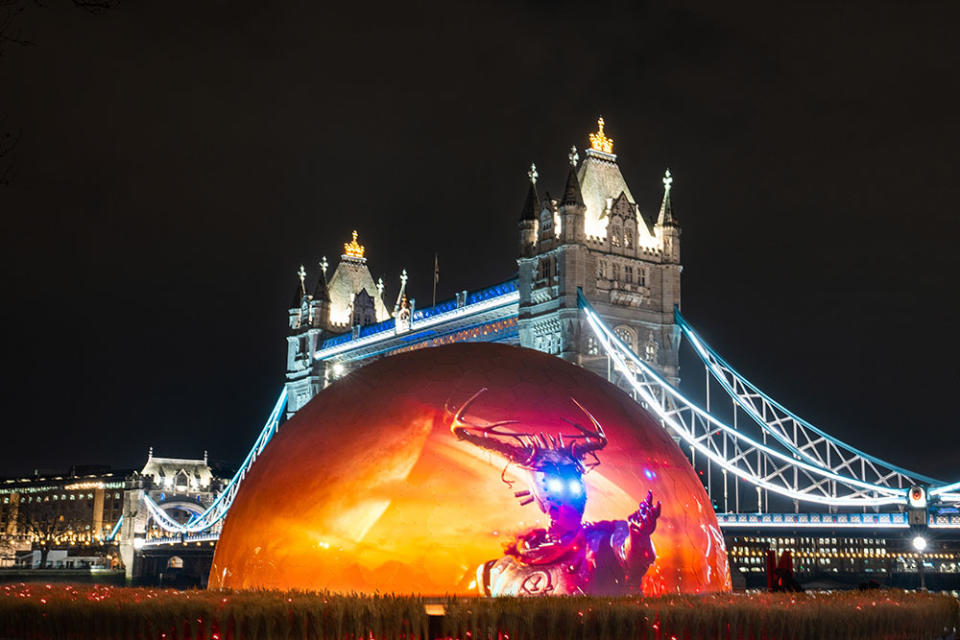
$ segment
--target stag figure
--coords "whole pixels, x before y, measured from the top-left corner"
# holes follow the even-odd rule
[[[548,434],[519,432],[505,427],[518,421],[511,420],[482,425],[467,421],[465,415],[471,404],[484,392],[485,388],[472,395],[454,414],[451,430],[459,439],[498,454],[529,473],[528,488],[514,493],[523,505],[535,503],[549,519],[549,525],[519,534],[506,548],[504,557],[487,562],[477,569],[477,587],[483,596],[524,596],[585,594],[610,595],[639,591],[642,577],[656,558],[651,539],[661,512],[660,502],[654,505],[652,491],[625,520],[586,523],[582,521],[587,498],[583,474],[600,463],[595,453],[608,444],[600,423],[576,399],[570,398],[589,420],[591,429],[568,420],[577,432],[571,435],[555,437]]]

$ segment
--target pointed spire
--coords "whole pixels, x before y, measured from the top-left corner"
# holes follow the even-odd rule
[[[538,176],[535,164],[531,163],[530,168],[528,172],[528,176],[530,183],[526,199],[521,212],[521,221],[532,220],[536,220],[540,210],[540,199],[536,189],[536,183]]]
[[[299,308],[302,302],[303,297],[306,295],[305,282],[306,273],[303,265],[302,264],[297,272],[298,280],[292,300],[289,308],[294,309]]]
[[[568,175],[564,192],[560,205],[577,205],[584,206],[581,189],[575,166],[571,165]]]
[[[662,181],[664,186],[664,194],[657,223],[659,225],[675,224],[673,217],[670,195],[673,179],[668,168]]]
[[[317,282],[312,299],[319,302],[329,302],[330,300],[329,292],[327,286],[326,272],[328,267],[327,259],[323,257],[319,264],[321,268],[321,274]]]
[[[572,145],[568,154],[568,159],[569,163],[572,167],[576,167],[579,160],[579,155],[576,146]]]
[[[401,285],[394,308],[394,316],[398,313],[401,307],[401,301],[406,305],[406,296],[405,289],[408,278],[406,270],[403,269],[400,277]]]

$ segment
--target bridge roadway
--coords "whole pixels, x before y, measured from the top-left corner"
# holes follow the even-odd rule
[[[910,528],[907,512],[895,513],[717,513],[717,520],[723,530],[749,529],[758,531],[784,529],[795,530],[818,529],[843,530],[850,529],[861,529],[875,531],[884,531]],[[190,534],[181,534],[158,537],[145,541],[144,547],[157,547],[165,545],[202,543],[219,540],[219,530]],[[942,513],[930,512],[926,526],[931,529],[951,529],[960,531],[960,513]]]
[[[712,497],[714,476],[721,474],[726,502],[728,474],[732,480],[754,488],[763,511],[768,511],[768,497],[760,501],[761,493],[777,495],[828,513],[721,513],[718,517],[723,529],[910,529],[911,521],[904,509],[911,508],[917,528],[960,529],[960,512],[950,505],[960,504],[960,483],[947,484],[887,463],[845,444],[788,411],[738,374],[677,314],[677,323],[713,377],[736,406],[731,427],[710,413],[709,378],[706,410],[692,403],[619,339],[599,317],[581,294],[579,298],[585,325],[594,332],[609,361],[609,377],[655,414],[680,443],[690,448],[691,460],[698,469],[706,467],[705,486]],[[447,329],[476,330],[476,322],[514,317],[517,293],[515,280],[472,293],[464,292],[456,300],[414,313],[409,326],[397,327],[390,321],[323,342],[315,358],[370,358],[408,348],[419,342],[442,340]],[[164,537],[133,542],[142,546],[213,542],[246,472],[277,430],[288,400],[285,388],[244,464],[212,506],[183,525],[169,518],[160,505],[144,500],[151,518],[166,532]],[[514,323],[503,334],[470,336],[466,339],[509,341],[516,329]],[[737,407],[751,420],[737,423]],[[883,506],[891,512],[878,513]]]

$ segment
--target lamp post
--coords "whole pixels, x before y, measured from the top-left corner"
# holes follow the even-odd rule
[[[927,540],[922,535],[918,535],[912,540],[913,547],[918,553],[920,588],[921,590],[925,590],[925,583],[924,566],[923,553],[927,545]]]

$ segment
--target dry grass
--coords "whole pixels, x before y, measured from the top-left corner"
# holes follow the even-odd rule
[[[623,640],[627,639],[688,640],[715,638],[727,640],[822,639],[934,639],[957,628],[960,609],[956,600],[947,596],[895,591],[854,592],[827,594],[759,594],[645,598],[597,598],[487,599],[453,598],[444,601],[446,615],[430,624],[421,598],[408,596],[368,596],[321,593],[255,591],[235,592],[192,591],[28,584],[0,587],[0,639],[58,639],[261,640],[265,639],[382,640],[420,640],[428,637],[464,640]]]

